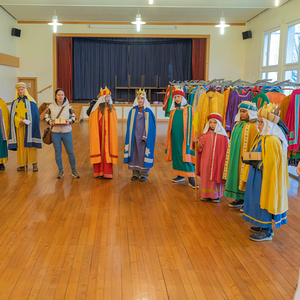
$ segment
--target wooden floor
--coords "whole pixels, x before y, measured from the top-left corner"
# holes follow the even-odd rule
[[[172,165],[164,161],[164,151],[167,123],[158,123],[155,164],[146,183],[131,182],[131,173],[123,163],[123,148],[125,136],[125,123],[119,122],[119,164],[114,167],[114,180],[93,179],[93,167],[89,163],[88,121],[73,125],[74,148],[80,180],[72,177],[66,154],[62,152],[66,176],[61,180],[56,179],[57,170],[52,146],[43,145],[43,149],[38,151],[39,172],[33,174],[31,165],[28,172],[17,172],[16,153],[10,151],[6,171],[0,172],[0,299],[92,299],[126,299],[130,300],[145,299],[269,299],[293,299],[300,265],[300,210],[299,181],[290,179],[288,224],[276,230],[272,241],[257,243],[249,240],[250,225],[243,220],[240,211],[228,207],[229,199],[223,198],[219,204],[194,201],[194,192],[186,183],[172,184]]]

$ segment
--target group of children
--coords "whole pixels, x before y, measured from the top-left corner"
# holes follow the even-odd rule
[[[200,129],[201,135],[197,136],[194,120],[198,117],[191,105],[187,104],[185,94],[182,90],[174,89],[166,140],[165,161],[172,161],[174,176],[171,182],[178,183],[188,178],[188,185],[193,188],[198,188],[195,183],[195,163],[197,174],[201,180],[200,192],[202,201],[219,202],[222,195],[235,199],[228,206],[243,210],[243,218],[253,224],[251,230],[256,234],[250,235],[250,239],[257,241],[271,240],[273,235],[272,224],[274,219],[276,229],[287,222],[288,196],[289,180],[287,166],[287,139],[288,129],[278,116],[278,110],[270,104],[257,110],[255,103],[244,101],[238,106],[238,112],[235,117],[235,124],[229,141],[227,133],[222,124],[222,116],[217,112],[209,113],[204,129]],[[154,164],[154,154],[156,135],[156,120],[146,96],[145,91],[140,89],[137,93],[133,106],[130,111],[128,117],[124,151],[124,161],[132,172],[131,180],[146,181]],[[90,143],[90,161],[94,168],[94,177],[105,178],[113,178],[113,164],[117,164],[118,152],[117,115],[112,103],[111,92],[106,88],[100,91],[98,99],[90,109],[89,127]],[[13,111],[19,114],[25,114],[27,119],[35,113],[35,120],[32,116],[26,132],[22,130],[23,141],[18,130],[11,130],[9,136],[9,149],[13,147],[15,141],[18,150],[37,148],[42,145],[31,144],[27,145],[30,133],[31,142],[40,141],[40,136],[34,137],[34,129],[40,127],[33,122],[38,118],[36,105],[32,108],[27,96],[23,110],[15,105],[20,105],[22,95],[18,95],[17,100],[13,104]],[[8,122],[9,118],[8,109],[0,101],[0,126],[1,130],[0,149],[0,169],[4,169],[4,164],[7,160]],[[12,116],[11,128],[18,125],[16,117]],[[28,161],[33,164],[33,171],[37,170],[36,158]],[[16,86],[17,91],[27,90],[23,86]],[[22,159],[30,154],[21,155],[24,151],[17,157]],[[19,162],[19,168],[24,168],[22,162]],[[251,154],[256,159],[251,159]]]
[[[229,141],[227,133],[222,124],[222,116],[218,113],[212,113],[208,115],[206,124],[199,137],[195,137],[194,126],[194,111],[191,105],[187,104],[183,90],[174,89],[166,140],[165,160],[173,162],[173,172],[176,177],[171,180],[175,183],[184,181],[187,176],[189,186],[196,189],[195,178],[195,162],[197,169],[197,174],[201,179],[201,201],[219,202],[222,195],[235,199],[228,206],[243,210],[243,218],[254,225],[250,229],[256,234],[250,235],[250,239],[257,241],[271,240],[273,235],[272,220],[274,220],[276,229],[287,222],[287,213],[288,205],[287,190],[289,186],[289,181],[287,167],[287,138],[288,130],[271,104],[262,108],[258,112],[255,103],[244,101],[238,107],[238,112],[235,117],[235,124]],[[124,155],[124,163],[128,163],[128,168],[133,171],[131,180],[146,181],[154,162],[154,153],[156,133],[156,126],[155,117],[146,96],[145,91],[139,90],[128,116]],[[110,91],[106,89],[101,95],[93,108],[90,118],[91,163],[94,164],[94,177],[112,178],[112,163],[116,163],[117,153],[117,145],[113,146],[113,142],[116,135],[116,114],[111,101]],[[106,113],[95,109],[104,102]],[[250,152],[258,152],[254,160],[249,158]],[[109,172],[105,172],[105,166],[109,162],[111,166]],[[100,172],[96,171],[99,163],[103,165]],[[106,95],[107,100],[103,100],[103,93]]]

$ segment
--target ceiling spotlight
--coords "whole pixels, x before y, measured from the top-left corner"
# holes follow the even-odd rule
[[[225,27],[229,27],[230,25],[225,23],[225,17],[223,15],[224,13],[222,12],[222,17],[220,17],[220,24],[214,26],[216,27],[220,27],[220,34],[221,34],[223,35],[225,31]]]
[[[149,0],[149,4],[153,4],[153,0]]]
[[[275,0],[275,6],[279,6],[279,0]]]
[[[58,18],[56,14],[56,10],[55,9],[52,21],[52,23],[49,23],[47,24],[53,26],[53,33],[56,33],[57,31],[57,27],[63,25],[62,23],[58,23]]]
[[[136,21],[130,23],[133,24],[137,25],[137,30],[139,33],[140,29],[140,25],[143,25],[147,23],[142,21],[141,20],[141,14],[139,14],[139,8],[138,10],[138,14],[136,14]]]

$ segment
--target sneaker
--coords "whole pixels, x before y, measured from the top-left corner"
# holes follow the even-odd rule
[[[201,198],[201,201],[203,201],[207,202],[213,200],[210,198]]]
[[[189,182],[188,185],[194,189],[195,189],[195,179],[193,177],[189,177],[188,182]],[[198,188],[199,188],[198,184],[197,187]]]
[[[250,226],[250,230],[255,233],[258,233],[262,228],[256,226],[252,226],[251,228]],[[271,235],[274,236],[274,233],[272,227],[271,230]]]
[[[142,176],[138,179],[142,182],[144,182],[148,179],[147,178],[146,176]]]
[[[173,184],[174,183],[176,183],[180,182],[185,181],[185,177],[180,176],[176,176],[178,177],[172,179]]]
[[[244,210],[244,203],[240,208],[240,212],[242,212],[243,214]]]
[[[229,202],[229,207],[238,208],[239,208],[244,204],[244,200],[240,199],[238,199],[234,201],[230,203]]]
[[[36,162],[34,165],[33,163],[33,172],[37,172],[38,171],[38,167]]]
[[[134,181],[140,178],[138,177],[134,175],[134,176],[131,177],[131,180]]]
[[[259,232],[253,235],[250,235],[249,238],[254,241],[260,242],[261,241],[265,241],[272,240],[272,238],[271,231],[269,229],[265,229],[261,228]]]
[[[0,170],[5,170],[5,168],[4,164],[0,164]]]
[[[211,200],[215,203],[219,203],[220,201],[220,199],[218,198],[214,199]]]
[[[17,171],[25,171],[25,166],[19,166],[17,169]]]
[[[59,170],[57,177],[59,179],[61,179],[64,175],[64,174],[63,170]]]
[[[72,176],[76,178],[80,178],[80,177],[76,170],[72,170]]]

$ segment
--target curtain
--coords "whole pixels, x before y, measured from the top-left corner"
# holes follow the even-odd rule
[[[161,86],[166,86],[170,80],[192,80],[192,39],[166,39],[144,38],[73,38],[73,99],[95,99],[99,92],[99,88],[107,86],[111,89],[113,99],[115,99],[115,75],[117,75],[117,85],[120,87],[128,87],[128,75],[130,75],[130,87],[142,87],[142,75],[145,75],[145,87],[155,87],[160,83]],[[124,90],[122,95],[122,91],[118,91],[118,98],[123,98],[127,99],[127,91]]]
[[[72,103],[73,95],[73,60],[72,55],[73,51],[72,46],[72,37],[56,37],[57,47],[57,88],[61,88],[65,91],[65,95]]]
[[[193,80],[205,80],[206,62],[206,38],[193,38],[192,41],[192,74]]]
[[[141,87],[144,84],[141,81],[142,75],[145,75],[145,87],[155,87],[160,84],[160,86],[166,86],[171,80],[190,80],[192,77],[192,61],[191,57],[192,49],[192,39],[139,39],[137,43],[131,42],[129,52],[129,72],[131,79],[131,86]],[[159,82],[155,79],[160,78]]]
[[[74,69],[73,76],[74,87],[73,88],[73,95],[74,99],[97,99],[100,87],[105,88],[106,85],[112,92],[112,98],[114,98],[115,76],[117,74],[117,82],[118,86],[128,86],[127,78],[128,62],[128,48],[126,44],[116,43],[112,39],[90,38],[73,38],[73,65]]]

